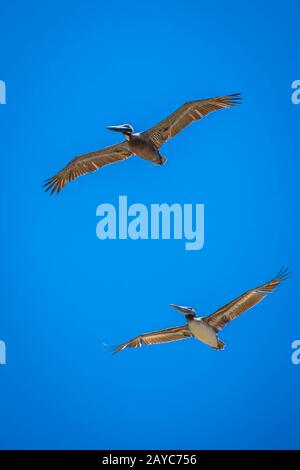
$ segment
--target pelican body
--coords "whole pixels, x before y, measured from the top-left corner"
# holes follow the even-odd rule
[[[253,289],[248,290],[238,297],[217,310],[213,313],[205,317],[197,317],[196,312],[192,307],[188,307],[171,304],[171,306],[180,312],[185,316],[186,324],[182,326],[173,327],[140,335],[128,341],[113,348],[113,354],[128,348],[135,348],[143,346],[141,345],[157,344],[175,341],[193,337],[216,350],[220,350],[224,349],[225,345],[218,336],[218,332],[222,329],[230,322],[263,300],[267,295],[275,290],[281,282],[285,281],[290,275],[287,269],[282,268],[276,276],[270,281]]]
[[[217,336],[216,330],[210,326],[207,322],[203,321],[201,317],[190,318],[189,320],[186,316],[189,329],[193,336],[202,342],[210,346],[214,349],[220,349],[220,341]]]
[[[172,307],[179,311],[184,315],[187,322],[187,326],[191,335],[202,342],[210,346],[214,349],[224,349],[224,343],[218,338],[217,331],[218,331],[215,327],[211,326],[209,322],[203,317],[196,317],[196,311],[191,307],[179,306],[171,303],[171,307]]]
[[[123,133],[128,144],[129,149],[133,155],[137,155],[146,160],[148,160],[155,164],[161,165],[166,162],[166,158],[161,155],[159,151],[147,136],[142,133],[134,133],[133,127],[129,124],[124,124],[119,126],[108,126],[107,129],[115,132],[119,132]]]
[[[125,141],[105,148],[76,157],[72,160],[59,172],[45,182],[45,190],[51,193],[59,193],[66,184],[85,174],[93,172],[107,165],[125,160],[135,155],[151,162],[156,165],[162,165],[166,162],[166,158],[160,154],[160,150],[161,146],[193,122],[201,119],[211,112],[231,107],[239,103],[239,94],[233,94],[224,96],[187,102],[166,118],[148,130],[138,133],[134,131],[133,127],[129,124],[124,124],[116,126],[109,126],[108,129],[112,131],[122,133],[125,137]]]

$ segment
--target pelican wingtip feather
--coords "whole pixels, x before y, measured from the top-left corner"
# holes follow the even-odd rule
[[[275,278],[278,282],[282,282],[288,279],[292,276],[292,272],[288,266],[283,265],[275,277]]]
[[[47,179],[46,179],[43,185],[44,191],[50,193],[50,195],[57,194],[60,192],[63,186],[64,185],[59,184],[59,183],[57,180],[56,175],[52,177]]]

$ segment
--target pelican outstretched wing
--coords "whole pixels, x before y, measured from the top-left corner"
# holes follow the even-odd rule
[[[55,193],[59,193],[64,186],[78,177],[85,174],[93,172],[104,166],[124,160],[130,157],[132,153],[129,149],[127,142],[122,142],[122,143],[110,146],[97,151],[85,154],[74,158],[70,163],[54,176],[46,181],[44,185],[46,191],[50,191],[51,194]]]
[[[129,341],[119,345],[113,348],[113,354],[121,351],[127,348],[135,348],[140,347],[144,344],[146,345],[163,343],[175,341],[185,339],[192,336],[192,335],[187,325],[184,326],[176,327],[161,330],[150,333],[143,334],[134,338]]]
[[[282,268],[273,280],[246,292],[221,308],[212,314],[203,319],[216,329],[222,329],[232,320],[236,318],[254,306],[266,297],[267,294],[273,292],[281,282],[287,279],[290,275],[287,268]]]
[[[142,136],[148,139],[159,149],[163,143],[170,139],[194,121],[199,120],[211,112],[230,107],[239,103],[240,98],[239,93],[235,94],[195,101],[191,101],[186,103],[165,119],[155,126],[142,133]]]

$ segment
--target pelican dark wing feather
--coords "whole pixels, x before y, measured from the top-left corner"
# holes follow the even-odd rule
[[[78,177],[85,174],[93,172],[104,166],[129,158],[133,154],[129,149],[127,142],[122,142],[122,143],[104,148],[98,151],[92,152],[74,158],[70,163],[54,176],[46,181],[44,185],[45,191],[49,191],[52,193],[59,193],[64,186]]]
[[[187,325],[183,326],[165,329],[150,333],[140,335],[134,338],[129,341],[112,348],[114,354],[123,350],[127,348],[134,348],[141,347],[143,344],[148,345],[153,344],[157,344],[169,342],[185,339],[192,336],[192,335]]]
[[[186,103],[158,124],[150,129],[142,133],[142,136],[150,140],[154,144],[156,148],[160,148],[163,143],[170,139],[194,121],[199,120],[211,112],[230,107],[239,103],[239,93],[230,95],[195,101],[191,101]]]
[[[266,297],[267,294],[273,292],[278,286],[282,282],[288,278],[290,274],[287,269],[282,268],[274,279],[264,284],[253,289],[249,290],[224,306],[212,314],[204,318],[204,320],[217,330],[224,328],[229,322],[254,306]]]

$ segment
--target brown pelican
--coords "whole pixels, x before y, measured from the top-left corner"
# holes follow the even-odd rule
[[[281,282],[288,278],[290,274],[286,268],[282,268],[273,280],[248,291],[222,307],[210,315],[205,317],[196,317],[196,311],[191,307],[179,306],[171,303],[172,307],[184,314],[187,323],[183,326],[173,327],[145,334],[143,334],[113,348],[113,354],[128,348],[135,348],[150,344],[157,344],[175,341],[194,337],[212,347],[213,349],[220,350],[224,349],[225,344],[218,338],[218,331],[223,328],[232,320],[233,320],[265,298],[267,294],[272,292]]]
[[[186,103],[158,124],[148,130],[140,133],[135,133],[133,128],[130,124],[126,124],[115,126],[108,126],[109,130],[124,134],[126,140],[118,144],[107,147],[100,150],[82,155],[75,158],[57,174],[45,182],[45,190],[54,193],[59,193],[64,186],[78,177],[85,174],[93,172],[106,165],[124,160],[134,155],[137,155],[146,160],[150,161],[154,164],[161,165],[165,163],[166,158],[160,154],[160,148],[165,142],[173,137],[183,129],[194,121],[199,120],[211,112],[230,107],[240,102],[239,94],[231,94],[231,95],[195,101],[191,101]]]

